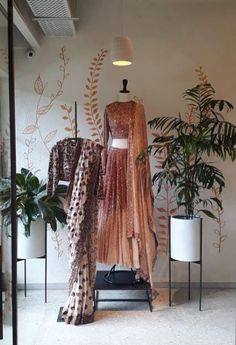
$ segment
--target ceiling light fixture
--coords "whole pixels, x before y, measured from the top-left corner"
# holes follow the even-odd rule
[[[120,9],[120,15],[122,30],[121,29],[122,33],[120,36],[114,38],[111,47],[111,57],[113,65],[118,66],[127,66],[132,64],[133,60],[133,48],[131,39],[125,35],[124,34],[124,2],[125,1],[121,0]]]
[[[131,39],[126,36],[118,36],[120,37],[115,37],[112,43],[111,55],[112,59],[112,63],[117,66],[127,66],[132,64],[133,60],[133,51]]]

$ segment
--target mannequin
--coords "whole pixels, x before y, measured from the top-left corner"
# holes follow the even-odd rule
[[[121,90],[120,91],[118,95],[118,101],[121,102],[126,102],[130,101],[130,91],[128,90],[127,89],[128,80],[127,79],[123,79],[122,81],[123,85],[123,89]]]
[[[123,102],[121,103],[129,102],[130,100],[130,91],[128,90],[127,89],[128,80],[127,79],[123,79],[122,81],[123,85],[123,89],[121,90],[120,91],[118,95],[118,102]],[[119,139],[113,138],[112,141],[111,146],[115,148],[126,149],[128,148],[128,139]]]
[[[134,268],[139,277],[150,282],[153,287],[152,275],[152,271],[156,258],[157,250],[157,245],[156,230],[153,221],[153,200],[149,160],[146,156],[143,161],[138,161],[137,158],[141,151],[145,150],[148,144],[147,139],[145,116],[143,105],[130,99],[130,93],[127,89],[128,80],[123,79],[123,89],[120,90],[118,100],[107,105],[105,109],[104,116],[103,147],[104,145],[102,169],[104,176],[104,198],[100,204],[99,217],[98,242],[98,262],[110,265],[117,265],[124,266],[128,268]],[[113,139],[110,147],[108,147],[109,137]]]

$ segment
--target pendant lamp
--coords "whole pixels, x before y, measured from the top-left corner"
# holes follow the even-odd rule
[[[133,58],[133,50],[132,43],[129,37],[125,36],[118,36],[120,37],[115,37],[112,43],[111,52],[111,56],[113,65],[118,66],[127,66],[132,64]]]

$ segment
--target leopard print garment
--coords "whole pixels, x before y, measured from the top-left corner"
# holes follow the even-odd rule
[[[79,157],[75,157],[76,167],[73,178],[74,179],[68,211],[67,221],[68,229],[69,255],[69,266],[70,270],[69,285],[69,296],[63,310],[63,317],[66,323],[77,325],[94,321],[93,299],[94,283],[95,285],[97,238],[97,214],[98,208],[97,183],[99,175],[100,159],[102,147],[93,141],[87,140],[83,140],[83,145],[78,151]]]

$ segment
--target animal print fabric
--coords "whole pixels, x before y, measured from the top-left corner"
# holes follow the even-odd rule
[[[88,323],[94,321],[93,295],[94,291],[96,268],[97,232],[97,220],[98,208],[97,185],[99,174],[100,161],[102,146],[89,140],[84,140],[81,149],[77,150],[77,154],[75,154],[75,159],[76,169],[71,177],[73,184],[68,210],[67,220],[68,232],[69,258],[69,296],[63,310],[63,315],[64,321],[68,324],[78,325]]]
[[[58,141],[52,148],[50,152],[49,164],[48,173],[47,194],[50,196],[54,194],[57,186],[60,180],[65,181],[71,181],[71,174],[75,156],[76,148],[77,150],[82,147],[84,139],[78,138],[75,140],[71,138],[65,138],[65,139]]]

